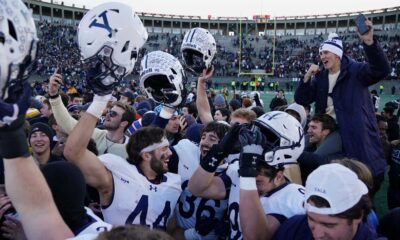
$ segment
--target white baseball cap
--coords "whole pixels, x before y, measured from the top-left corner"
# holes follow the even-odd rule
[[[301,121],[302,122],[300,122],[303,128],[305,127],[307,120],[307,115],[305,109],[302,105],[296,103],[292,103],[287,107],[285,111],[290,110],[292,110],[298,113],[300,117]]]
[[[352,170],[340,164],[333,163],[320,166],[309,175],[305,187],[305,206],[307,211],[319,214],[339,214],[355,206],[360,200],[362,196],[368,193],[368,188],[358,177]],[[321,208],[313,206],[306,201],[312,196],[318,196],[328,201],[330,206],[331,207]]]

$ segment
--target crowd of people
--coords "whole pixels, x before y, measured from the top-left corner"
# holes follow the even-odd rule
[[[322,34],[317,36],[295,37],[280,36],[275,39],[275,49],[273,49],[273,37],[251,37],[243,36],[239,45],[239,37],[228,37],[229,41],[225,40],[226,36],[217,43],[218,52],[214,61],[215,71],[215,76],[237,76],[239,64],[242,72],[248,72],[252,70],[262,70],[278,78],[292,78],[305,73],[309,66],[320,61],[318,51],[320,42],[324,39]],[[84,79],[84,74],[79,60],[80,56],[76,36],[76,27],[43,21],[38,24],[38,32],[41,37],[38,60],[39,65],[37,73],[41,76],[51,76],[55,66],[59,65],[65,68],[66,80],[76,81]],[[152,33],[144,47],[141,49],[140,56],[143,57],[147,52],[160,49],[171,54],[181,60],[180,47],[185,34],[159,33]],[[383,49],[387,55],[391,68],[391,72],[386,79],[398,79],[400,75],[400,35],[390,35],[380,32],[376,37],[382,44]],[[342,37],[344,41],[344,54],[358,61],[365,61],[362,44],[355,33],[348,33]],[[137,75],[140,69],[137,64],[132,74]],[[239,57],[239,46],[243,48]],[[273,50],[275,50],[275,59],[273,59]],[[272,67],[275,62],[275,68]]]
[[[329,34],[328,39],[316,38],[311,40],[313,47],[299,40],[289,39],[277,44],[283,49],[303,48],[310,62],[298,59],[289,63],[300,79],[292,103],[285,98],[284,90],[278,88],[276,97],[268,104],[262,100],[263,91],[238,91],[225,87],[218,93],[210,89],[210,79],[221,71],[221,60],[215,57],[221,51],[233,68],[236,60],[219,46],[210,32],[202,28],[192,28],[183,36],[148,36],[145,27],[130,6],[122,3],[104,3],[90,10],[82,19],[76,32],[73,28],[39,22],[39,27],[45,34],[38,36],[47,41],[39,42],[32,15],[22,1],[6,0],[0,6],[0,11],[9,24],[0,24],[0,87],[0,211],[1,237],[7,239],[315,239],[399,239],[400,233],[397,223],[400,219],[400,141],[398,119],[394,111],[398,104],[388,103],[381,114],[376,112],[377,92],[371,94],[368,87],[388,77],[399,66],[389,60],[400,51],[381,43],[384,38],[375,36],[372,22],[366,18],[364,23],[370,31],[360,35],[352,50],[337,34]],[[379,217],[374,210],[373,198],[380,188],[386,171],[390,177],[387,198],[389,213]],[[256,38],[244,41],[246,57],[241,64],[250,64],[257,55],[252,48],[262,40]],[[26,78],[34,72],[48,76],[47,81],[31,85]],[[139,75],[139,83],[124,78],[135,70]],[[189,89],[186,78],[189,74],[196,77],[196,85]],[[268,61],[270,49],[265,48],[258,57]],[[168,42],[168,49],[160,49],[159,38]],[[285,65],[279,74],[286,74]]]

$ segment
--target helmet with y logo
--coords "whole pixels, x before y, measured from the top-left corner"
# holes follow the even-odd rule
[[[143,46],[146,41],[148,36],[147,32],[138,16],[130,6],[122,3],[110,2],[98,6],[87,12],[79,24],[78,31],[78,42],[84,67],[87,73],[88,84],[96,90],[110,92],[113,88],[121,79],[132,71],[139,54],[139,49]]]
[[[289,164],[293,164],[297,163],[297,159],[304,150],[305,143],[303,129],[300,123],[292,116],[285,112],[277,111],[273,111],[264,114],[255,120],[254,121],[254,125],[258,127],[262,134],[265,136],[266,142],[263,147],[264,151],[264,160],[268,165],[278,167]]]

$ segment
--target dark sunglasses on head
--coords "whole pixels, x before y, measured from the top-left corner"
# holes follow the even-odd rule
[[[111,116],[109,117],[114,117],[118,116],[118,113],[116,111],[110,110],[109,109],[108,114]]]

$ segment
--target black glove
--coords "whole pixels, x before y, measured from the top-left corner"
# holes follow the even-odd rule
[[[239,135],[239,139],[242,145],[242,151],[240,155],[239,170],[239,175],[242,177],[256,177],[258,174],[256,168],[257,162],[262,159],[263,147],[265,143],[265,138],[264,136],[257,127],[252,127],[252,129],[246,128],[241,128]]]
[[[238,136],[239,131],[241,127],[239,124],[233,126],[218,144],[213,145],[206,155],[200,162],[201,167],[205,170],[210,173],[215,172],[221,161],[231,153],[232,149],[232,141],[234,141]]]
[[[7,92],[11,95],[4,101],[0,99],[0,156],[7,158],[26,157],[30,155],[23,126],[25,122],[25,114],[30,104],[31,88],[27,82],[19,82],[11,86]]]
[[[238,140],[239,132],[241,128],[246,127],[244,124],[240,125],[241,124],[236,124],[232,126],[219,143],[221,151],[222,151],[226,154],[225,157],[229,155],[229,154],[240,153],[241,149],[241,145],[239,141]]]
[[[229,235],[230,227],[230,225],[227,214],[226,216],[219,221],[214,227],[215,234],[220,237],[217,239],[226,239]]]
[[[22,83],[20,82],[12,83],[8,90],[8,98],[4,100],[0,100],[0,126],[5,124],[10,126],[12,122],[17,119],[18,116],[25,116],[26,112],[30,105],[31,89],[30,85],[26,82]]]
[[[201,218],[196,220],[195,229],[197,233],[203,236],[205,236],[209,234],[215,227],[218,223],[218,219],[214,218],[206,217],[207,216],[202,216]]]

